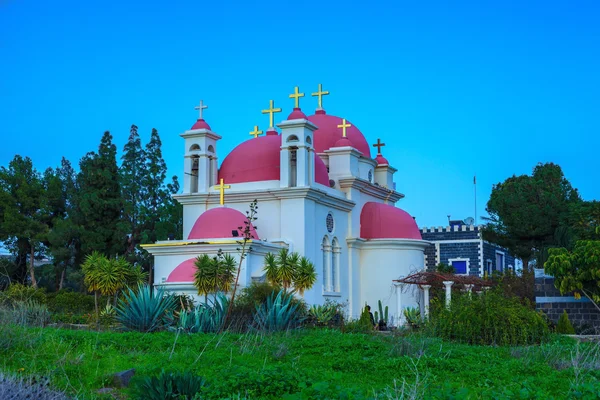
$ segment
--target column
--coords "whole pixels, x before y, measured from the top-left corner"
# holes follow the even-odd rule
[[[421,288],[423,289],[424,301],[424,319],[428,321],[429,313],[429,307],[430,303],[429,296],[429,291],[431,287],[431,285],[422,285]]]
[[[449,308],[451,303],[451,288],[454,283],[453,281],[443,281],[443,283],[445,287],[445,295],[446,307]]]
[[[397,309],[397,327],[401,327],[405,324],[405,320],[402,308],[402,304],[401,293],[402,285],[400,284],[395,284],[396,291]]]

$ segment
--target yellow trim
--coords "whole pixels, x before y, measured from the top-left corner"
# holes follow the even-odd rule
[[[143,248],[164,247],[181,246],[199,244],[199,245],[212,244],[210,245],[217,244],[238,244],[238,241],[227,240],[227,241],[204,241],[188,242],[169,243],[149,244],[145,244],[140,246]],[[253,242],[253,240],[249,240],[249,242]]]

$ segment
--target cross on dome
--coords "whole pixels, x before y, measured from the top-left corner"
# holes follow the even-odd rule
[[[224,205],[224,193],[225,189],[229,189],[232,187],[229,185],[224,185],[224,179],[222,178],[220,179],[220,183],[219,185],[215,185],[215,189],[220,191],[220,205]]]
[[[262,110],[262,114],[269,114],[269,119],[270,123],[269,125],[269,129],[273,128],[274,124],[274,113],[278,113],[282,111],[282,109],[280,108],[274,108],[274,100],[270,100],[270,108],[265,110]]]
[[[378,137],[376,145],[375,143],[374,145],[373,143],[373,147],[377,147],[378,149],[378,155],[381,155],[381,147],[384,147],[385,145],[385,143],[382,143],[380,139]]]
[[[204,105],[203,100],[200,100],[200,101],[199,105],[194,107],[195,110],[199,110],[199,119],[203,119],[203,110],[208,108],[208,106],[206,105]]]
[[[289,95],[289,98],[294,98],[295,103],[294,108],[298,109],[300,108],[299,103],[299,98],[303,97],[306,95],[303,93],[299,93],[299,88],[297,85],[294,89],[294,93]]]
[[[316,109],[321,110],[322,108],[322,97],[326,95],[328,95],[331,93],[328,91],[323,91],[322,88],[322,84],[318,84],[318,91],[312,94],[313,97],[316,96],[318,97],[318,108]]]
[[[346,137],[346,128],[352,127],[351,126],[351,124],[347,123],[345,118],[343,119],[342,120],[342,124],[336,126],[339,128],[342,128],[342,135],[345,139]]]
[[[255,136],[253,137],[256,138],[264,133],[263,132],[263,131],[258,129],[258,126],[254,126],[254,130],[249,133],[249,135]]]

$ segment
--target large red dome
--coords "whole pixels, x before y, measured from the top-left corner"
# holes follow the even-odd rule
[[[166,282],[193,282],[196,269],[195,264],[196,258],[191,258],[179,264],[169,275]]]
[[[309,121],[316,125],[318,129],[314,131],[314,145],[316,153],[322,153],[331,148],[342,138],[342,129],[337,126],[342,124],[342,118],[326,114],[324,110],[318,110],[315,114],[308,117]],[[346,129],[347,138],[352,144],[354,148],[361,152],[364,157],[371,158],[370,147],[364,136],[357,127],[353,125],[350,121],[346,120],[351,126]]]
[[[237,231],[240,236],[244,233],[239,230],[240,226],[243,230],[245,226],[244,222],[248,220],[245,215],[237,210],[225,207],[217,207],[204,212],[198,217],[188,236],[188,240],[195,239],[234,238],[232,231]],[[250,231],[252,238],[258,240],[259,238],[253,226]]]
[[[420,231],[414,219],[406,212],[401,209],[394,206],[380,203],[370,202],[366,202],[362,209],[360,217],[360,237],[367,239],[416,239],[421,240],[422,238]]]
[[[219,170],[219,179],[223,179],[225,184],[229,184],[261,181],[276,180],[280,180],[280,160],[281,136],[274,134],[268,135],[255,138],[245,141],[232,150],[225,158]],[[315,182],[329,187],[329,177],[326,165],[315,152]]]

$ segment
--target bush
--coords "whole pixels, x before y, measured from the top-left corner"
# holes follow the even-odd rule
[[[366,305],[363,310],[359,319],[354,321],[351,321],[345,325],[345,331],[351,333],[364,333],[373,331],[374,329],[373,322],[372,324],[370,313]]]
[[[165,318],[168,314],[173,312],[176,306],[174,297],[166,294],[163,289],[156,289],[153,291],[149,285],[138,285],[137,290],[129,289],[119,301],[116,311],[116,315],[117,321],[124,325],[127,329],[143,332],[153,332],[165,326],[166,324]]]
[[[563,334],[575,334],[575,330],[569,319],[569,318],[567,313],[565,309],[559,318],[558,323],[556,329],[556,333]]]
[[[64,400],[69,398],[63,393],[52,390],[49,386],[48,380],[43,378],[39,379],[32,378],[26,379],[10,376],[0,373],[0,399],[26,399],[49,400]]]
[[[515,298],[507,298],[501,295],[499,291],[495,290],[479,295],[470,295],[466,294],[453,297],[449,310],[440,303],[435,303],[430,306],[432,310],[430,321],[426,327],[430,334],[444,339],[480,345],[520,345],[538,343],[547,338],[549,334],[548,326],[543,315],[523,305]]]
[[[6,304],[10,305],[19,302],[34,301],[39,304],[45,304],[46,300],[45,289],[36,289],[30,286],[26,286],[19,283],[11,283],[6,290],[0,293],[0,304]]]
[[[168,372],[162,371],[158,376],[145,378],[135,384],[133,390],[134,394],[134,398],[148,400],[164,400],[168,399],[181,400],[191,400],[199,393],[205,384],[204,379],[189,372],[182,373],[176,372]]]
[[[256,306],[256,313],[254,316],[254,320],[256,328],[262,331],[266,331],[271,332],[284,330],[298,326],[302,319],[299,310],[298,304],[293,302],[293,294],[289,293],[282,289],[277,295],[273,293],[269,296],[264,304]]]
[[[57,292],[46,295],[48,308],[52,313],[62,313],[66,314],[70,313],[75,314],[83,314],[90,313],[95,311],[94,296],[89,294],[74,292],[67,290],[62,290]],[[99,299],[99,304],[105,303],[107,299]]]
[[[225,295],[220,294],[213,304],[202,303],[190,311],[180,311],[178,320],[175,329],[190,333],[202,333],[219,332],[223,324],[226,313],[229,306],[229,300]]]
[[[50,314],[46,305],[38,303],[32,300],[24,301],[15,302],[11,305],[7,305],[0,307],[0,323],[7,324],[12,324],[28,326],[44,327],[50,320]]]

